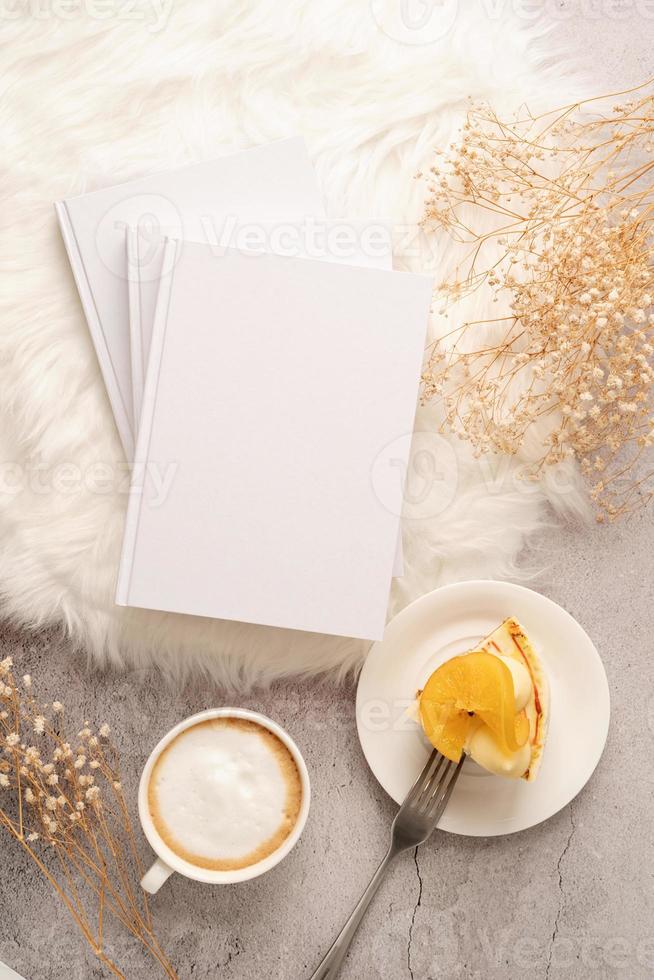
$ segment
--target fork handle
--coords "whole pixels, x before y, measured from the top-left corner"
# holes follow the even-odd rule
[[[312,976],[310,980],[332,980],[336,977],[345,958],[352,940],[373,897],[376,893],[390,863],[399,852],[392,844],[360,900],[318,968]]]

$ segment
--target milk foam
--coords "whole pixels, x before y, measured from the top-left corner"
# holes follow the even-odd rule
[[[275,735],[254,722],[235,718],[218,718],[199,723],[180,733],[165,749],[155,764],[149,786],[149,805],[154,824],[162,839],[182,858],[200,866],[225,870],[249,866],[276,850],[292,830],[298,816],[302,793],[299,773],[291,753]]]

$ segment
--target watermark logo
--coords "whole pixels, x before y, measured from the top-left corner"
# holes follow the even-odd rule
[[[342,220],[308,217],[289,221],[269,220],[259,221],[245,220],[237,214],[184,211],[162,194],[143,193],[129,195],[111,205],[99,220],[95,234],[95,247],[100,260],[114,277],[136,283],[157,282],[170,273],[189,243],[205,245],[218,260],[235,251],[252,259],[268,254],[294,258],[308,258],[388,270],[396,262],[400,264],[427,257],[434,258],[433,246],[417,224],[394,224],[389,221]],[[166,238],[176,243],[174,248],[165,248]]]
[[[371,0],[370,8],[374,19],[380,30],[390,38],[402,44],[412,46],[428,45],[447,37],[455,22],[458,14],[459,0]]]
[[[474,7],[476,20],[498,24],[510,16],[523,23],[541,22],[553,24],[576,18],[582,21],[622,22],[635,19],[650,20],[654,17],[654,0],[581,0],[575,5],[565,5],[556,0],[468,0],[468,7]],[[457,0],[370,0],[370,8],[373,19],[381,31],[394,41],[407,46],[428,45],[446,38],[453,28],[460,11],[466,12],[466,7]]]
[[[165,237],[181,238],[183,233],[182,218],[175,205],[163,195],[151,194],[140,194],[127,197],[110,207],[98,223],[95,240],[97,252],[103,264],[117,278],[143,282],[157,280],[169,270],[162,268]]]
[[[387,510],[407,520],[425,520],[442,514],[455,499],[458,483],[458,466],[456,454],[447,440],[435,432],[417,431],[394,440],[380,452],[373,463],[371,474],[373,488],[378,499]]]

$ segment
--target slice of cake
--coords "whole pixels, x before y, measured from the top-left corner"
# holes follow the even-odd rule
[[[426,735],[436,748],[453,761],[458,761],[464,752],[490,772],[512,778],[535,779],[541,762],[549,718],[549,687],[541,663],[523,629],[516,619],[508,618],[473,650],[446,661],[431,675],[422,691],[418,693],[420,722]]]
[[[508,618],[482,642],[481,648],[506,660],[511,661],[525,667],[529,675],[528,697],[524,706],[529,723],[530,764],[522,777],[530,781],[534,781],[540,766],[548,729],[550,702],[549,684],[541,663],[523,627],[515,618]]]

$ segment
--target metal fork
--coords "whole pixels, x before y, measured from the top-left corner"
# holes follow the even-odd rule
[[[388,851],[355,909],[310,980],[332,980],[336,977],[359,925],[391,862],[401,852],[418,846],[427,840],[435,828],[449,800],[460,772],[464,757],[456,765],[434,750],[401,806],[392,824],[391,842]]]

